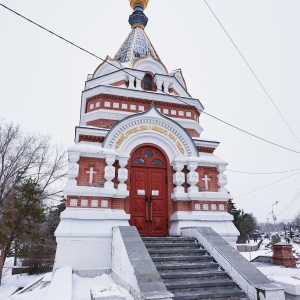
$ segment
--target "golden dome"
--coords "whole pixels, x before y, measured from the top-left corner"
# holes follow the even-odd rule
[[[137,4],[141,4],[143,6],[144,10],[145,10],[148,4],[149,0],[129,0],[130,4],[130,5],[132,8],[133,9],[135,8],[133,7]]]

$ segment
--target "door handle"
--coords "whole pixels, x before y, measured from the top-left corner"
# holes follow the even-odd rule
[[[146,207],[146,222],[148,222],[148,196],[145,197]]]
[[[152,200],[153,200],[151,195],[150,198],[150,222],[152,222]]]

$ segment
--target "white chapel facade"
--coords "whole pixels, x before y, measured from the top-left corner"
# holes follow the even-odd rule
[[[203,129],[199,123],[201,112],[204,108],[200,101],[189,94],[181,70],[169,71],[161,60],[145,32],[145,28],[148,20],[143,11],[147,6],[149,0],[129,0],[134,11],[129,20],[131,27],[130,33],[113,58],[108,56],[86,80],[81,102],[80,122],[75,131],[75,145],[68,150],[68,179],[64,192],[67,208],[61,215],[61,221],[56,231],[57,247],[55,268],[71,265],[75,269],[81,270],[94,269],[109,270],[111,266],[112,228],[119,226],[135,226],[142,237],[180,236],[182,227],[211,227],[231,244],[235,242],[239,234],[232,222],[232,216],[227,213],[227,201],[231,197],[225,187],[227,183],[225,172],[227,163],[213,153],[220,143],[201,138]]]

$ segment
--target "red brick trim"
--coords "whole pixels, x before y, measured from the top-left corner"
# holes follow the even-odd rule
[[[153,100],[148,100],[136,98],[129,97],[119,96],[104,94],[100,94],[95,96],[88,98],[86,104],[86,113],[89,112],[101,109],[116,110],[122,111],[126,111],[135,112],[132,110],[130,110],[130,104],[135,104],[138,106],[138,104],[144,104],[146,111],[150,106]],[[154,101],[157,108],[165,109],[169,109],[169,111],[173,108],[184,111],[184,115],[185,116],[179,116],[177,113],[177,117],[184,119],[190,119],[195,120],[195,114],[198,120],[200,113],[195,107],[187,106],[189,105],[171,103],[167,103],[160,101]],[[114,100],[120,103],[124,103],[128,104],[128,109],[123,109],[120,104],[120,108],[113,108],[112,104]],[[111,101],[111,107],[104,107],[104,101]],[[187,117],[185,114],[187,112],[192,112],[191,117]],[[94,104],[94,108],[91,109],[89,105]],[[99,102],[99,107],[95,107],[97,102]],[[171,117],[173,116],[169,113],[169,116]],[[136,111],[138,111],[138,107],[137,107]]]
[[[194,129],[186,128],[186,130],[190,135],[192,137],[200,137],[200,134]]]
[[[169,93],[172,93],[176,95],[177,96],[179,96],[179,94],[174,88],[170,88],[169,91]]]
[[[117,86],[126,85],[128,88],[128,82],[125,80],[122,80],[118,81],[109,85],[113,86]]]
[[[89,126],[92,126],[102,128],[109,128],[109,129],[113,127],[118,121],[114,120],[102,119],[97,119],[99,120],[95,120],[87,122],[88,127]]]
[[[216,148],[205,147],[199,146],[197,147],[198,151],[199,152],[210,153],[214,153],[215,149]]]
[[[82,142],[82,141],[87,142],[93,142],[102,143],[104,141],[104,137],[101,137],[89,135],[79,135],[79,140],[77,141]]]

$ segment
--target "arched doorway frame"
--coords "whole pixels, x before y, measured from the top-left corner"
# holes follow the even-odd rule
[[[132,149],[128,166],[128,169],[130,174],[128,186],[129,190],[129,196],[127,200],[126,210],[131,216],[130,224],[136,226],[140,232],[142,236],[168,236],[169,232],[169,227],[170,217],[172,210],[172,203],[171,199],[172,183],[170,187],[169,181],[172,176],[172,168],[170,164],[168,155],[162,148],[157,145],[150,143],[145,144],[141,144]],[[133,182],[135,174],[135,170],[139,170],[139,167],[142,171],[144,169],[148,169],[148,173],[153,173],[152,170],[164,170],[165,177],[163,182],[165,189],[164,201],[165,209],[163,220],[163,228],[162,232],[155,230],[150,231],[152,224],[149,219],[149,224],[143,224],[148,226],[146,233],[145,230],[139,230],[139,225],[134,223],[132,214],[133,212],[134,199],[137,192],[133,190]],[[163,161],[163,165],[161,166],[156,165],[150,166],[150,159],[144,164],[135,164],[134,161],[140,155],[137,155],[138,151],[143,151],[147,150],[148,149],[158,152],[160,154]],[[143,199],[147,196],[149,201],[152,195],[148,194],[149,195],[144,195],[136,196]],[[148,213],[148,218],[150,218],[150,210]],[[153,201],[155,201],[155,196],[153,196]],[[145,205],[145,209],[147,209],[146,204]],[[153,157],[154,160],[157,157]],[[146,218],[146,212],[144,216]],[[147,192],[149,193],[149,189]]]

